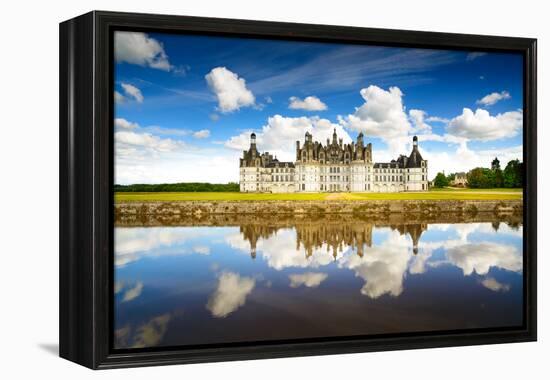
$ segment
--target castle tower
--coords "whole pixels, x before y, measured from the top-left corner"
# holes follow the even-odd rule
[[[364,142],[363,141],[363,134],[361,131],[357,137],[357,146],[359,147],[363,147]]]
[[[256,150],[256,135],[255,133],[251,133],[250,138],[250,145],[251,149]]]

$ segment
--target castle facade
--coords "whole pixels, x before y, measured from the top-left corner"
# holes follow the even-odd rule
[[[303,146],[296,141],[296,162],[281,162],[267,152],[261,153],[257,150],[255,133],[251,134],[250,149],[244,151],[240,163],[240,192],[290,193],[295,192],[385,192],[428,191],[428,161],[423,159],[418,149],[418,139],[414,135],[412,151],[409,156],[402,155],[388,163],[374,163],[372,156],[372,143],[364,144],[362,132],[358,134],[356,143],[344,144],[334,131],[331,142],[328,138],[325,145],[314,140],[310,133],[306,132]]]

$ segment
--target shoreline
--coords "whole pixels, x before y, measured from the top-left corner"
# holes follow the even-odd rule
[[[371,215],[383,215],[396,214],[433,216],[448,214],[471,216],[480,213],[488,213],[496,215],[523,215],[523,199],[514,199],[512,200],[356,200],[352,201],[346,200],[318,201],[313,200],[303,201],[221,201],[158,201],[136,202],[119,202],[115,204],[115,219],[133,216],[191,216],[232,214],[237,215],[271,215],[275,214],[290,215],[313,215],[336,214]]]
[[[114,222],[116,227],[158,227],[163,226],[186,227],[251,226],[271,226],[291,228],[296,225],[325,226],[342,226],[352,224],[357,226],[369,224],[379,226],[399,226],[425,224],[487,223],[503,222],[513,226],[523,225],[523,216],[519,214],[499,214],[482,212],[474,215],[465,215],[454,213],[447,213],[435,215],[415,214],[374,214],[368,215],[346,214],[272,214],[267,219],[265,214],[254,215],[248,214],[213,214],[191,215],[146,215],[142,214],[126,215],[118,215]]]

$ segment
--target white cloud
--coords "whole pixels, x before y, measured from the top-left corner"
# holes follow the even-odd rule
[[[239,274],[231,272],[225,272],[220,275],[217,288],[210,298],[206,306],[213,316],[219,318],[223,318],[244,305],[246,301],[246,297],[250,294],[255,286],[255,279],[248,277],[241,277]]]
[[[488,53],[482,52],[471,52],[467,54],[466,59],[468,61],[472,61],[478,58],[486,55]]]
[[[429,172],[429,178],[433,179],[438,172],[452,173],[457,172],[467,172],[473,168],[478,167],[488,167],[493,159],[498,156],[503,168],[509,160],[520,159],[523,157],[523,149],[522,145],[512,146],[507,148],[493,149],[471,150],[468,146],[465,140],[459,144],[455,150],[441,151],[433,151],[425,150],[420,144],[420,150],[423,157],[428,160]],[[423,136],[419,136],[419,140],[422,141]],[[443,135],[452,139],[453,136]],[[442,141],[446,141],[442,136]]]
[[[312,134],[314,141],[319,141],[326,145],[326,138],[332,139],[333,130],[336,129],[338,137],[343,139],[344,143],[349,143],[353,140],[341,125],[332,123],[327,119],[316,117],[285,117],[280,115],[276,115],[268,118],[267,124],[263,126],[261,132],[256,132],[258,149],[262,151],[268,151],[273,154],[277,155],[278,159],[286,161],[295,161],[295,153],[296,141],[300,141],[303,144],[305,133],[308,132]],[[248,149],[250,144],[250,131],[232,137],[226,142],[224,146],[241,151]]]
[[[130,131],[119,131],[115,133],[115,142],[117,145],[117,153],[124,152],[124,148],[133,148],[131,147],[143,148],[148,151],[153,152],[168,152],[173,151],[183,146],[183,143],[169,138],[164,139],[149,133],[138,133]]]
[[[294,67],[266,76],[250,85],[257,93],[270,94],[280,90],[299,89],[305,93],[315,93],[337,89],[353,89],[365,83],[392,83],[397,79],[405,85],[415,85],[427,83],[430,79],[430,74],[433,69],[456,61],[464,57],[463,53],[431,49],[389,49],[381,47],[357,46],[348,45],[333,49],[312,59],[305,60]]]
[[[188,240],[208,235],[207,229],[197,228],[175,227],[171,228],[153,227],[118,227],[115,231],[115,266],[120,267],[139,260],[146,257],[150,258],[164,256],[173,256],[193,254],[199,254],[206,255],[210,253],[209,247],[201,245],[197,245],[190,247],[186,244]],[[121,282],[120,286],[124,286]]]
[[[511,111],[493,116],[486,110],[478,109],[474,112],[468,108],[464,108],[462,114],[452,119],[447,128],[448,133],[457,136],[466,138],[472,140],[488,141],[512,137],[517,135],[522,128],[523,122],[523,114],[521,110],[515,111]]]
[[[158,345],[166,332],[168,324],[171,319],[170,314],[164,314],[153,318],[143,325],[138,328],[135,335],[133,339],[133,348],[139,348],[150,347]]]
[[[434,268],[441,265],[455,265],[468,275],[474,272],[484,276],[492,266],[517,272],[522,270],[522,254],[512,245],[491,242],[477,243],[469,243],[469,236],[473,233],[486,233],[485,230],[493,227],[488,223],[466,223],[461,224],[429,225],[430,229],[446,231],[444,238],[419,242],[419,253],[413,256],[411,237],[407,234],[402,235],[398,230],[378,227],[375,232],[379,243],[370,247],[363,247],[363,255],[359,256],[352,245],[343,244],[338,247],[336,252],[326,243],[320,243],[309,251],[302,245],[296,246],[296,230],[291,228],[280,229],[267,237],[261,238],[255,244],[257,258],[262,258],[271,269],[280,270],[288,268],[320,268],[336,262],[338,268],[351,270],[364,281],[361,293],[371,298],[377,298],[386,294],[398,296],[403,292],[404,281],[408,273],[413,274],[422,274],[429,268]],[[303,274],[289,275],[291,287],[307,286],[312,287],[317,286],[326,279],[323,273],[315,271],[309,271]],[[250,254],[251,247],[249,241],[245,239],[242,233],[230,233],[224,239],[229,246],[246,254]],[[446,260],[433,260],[432,253],[440,248],[446,252]],[[494,286],[494,282],[488,281],[483,286]],[[518,231],[503,231],[516,236]],[[452,233],[457,234],[454,239]]]
[[[489,277],[482,280],[481,283],[483,286],[493,291],[498,292],[500,291],[505,292],[509,290],[510,289],[510,285],[498,282],[497,280],[491,277]]]
[[[330,264],[336,261],[339,268],[353,270],[356,275],[365,281],[360,293],[372,298],[376,298],[387,293],[397,297],[403,291],[403,282],[411,255],[411,242],[409,237],[394,230],[385,229],[386,240],[378,246],[365,247],[363,258],[356,254],[351,246],[343,244],[336,252],[326,243],[320,244],[307,253],[304,246],[296,247],[296,232],[291,229],[279,229],[277,233],[266,238],[260,239],[256,244],[256,250],[258,257],[262,257],[270,268],[277,270],[282,270],[286,268],[319,268]],[[250,253],[250,245],[243,237],[241,233],[226,237],[226,242],[232,247],[246,253]],[[322,273],[313,272],[307,276],[303,275],[295,275],[294,280],[291,276],[291,285],[295,287],[309,282],[312,286],[321,280]]]
[[[324,273],[309,272],[301,274],[293,274],[289,275],[290,283],[291,288],[296,288],[302,286],[312,288],[317,287],[329,276]]]
[[[115,125],[117,129],[115,133],[115,183],[120,184],[143,183],[205,182],[225,183],[238,181],[238,166],[239,152],[231,149],[222,149],[205,146],[199,148],[180,139],[186,136],[193,136],[193,131],[184,129],[166,128],[155,126],[142,127],[125,119],[115,119]],[[194,138],[204,138],[209,133],[206,129],[195,134]],[[161,135],[170,135],[170,138],[165,138]],[[201,161],[201,165],[196,164]]]
[[[139,103],[142,103],[144,99],[140,89],[130,84],[126,83],[121,83],[121,86],[127,96],[131,97]]]
[[[126,145],[117,145],[117,152],[115,174],[117,184],[146,183],[204,182],[213,182],[217,183],[238,182],[239,176],[239,169],[238,164],[239,152],[232,150],[206,147],[199,149],[181,144],[180,148],[167,152],[160,152],[143,148]],[[197,166],[197,162],[202,163]]]
[[[197,245],[192,248],[193,252],[198,254],[205,255],[209,255],[210,253],[210,247],[205,245]]]
[[[327,105],[321,101],[318,97],[314,96],[308,96],[302,100],[302,99],[294,96],[289,98],[289,109],[298,109],[310,111],[322,111],[328,109]]]
[[[471,243],[451,248],[447,252],[448,259],[455,265],[463,270],[464,275],[470,275],[474,272],[480,275],[486,275],[492,267],[518,272],[522,271],[523,263],[521,252],[511,245],[506,245],[489,242],[483,242],[479,243]]]
[[[246,81],[235,73],[232,72],[224,67],[216,67],[209,72],[205,77],[208,85],[216,96],[218,101],[218,108],[222,113],[231,112],[240,109],[241,107],[252,106],[255,104],[255,98],[253,94],[246,86]]]
[[[144,33],[134,32],[125,32],[119,31],[115,33],[115,48],[114,50],[116,62],[124,62],[162,70],[169,71],[173,68],[169,61],[162,44],[158,41]]]
[[[193,137],[200,139],[208,138],[210,135],[210,131],[207,129],[202,129],[204,130],[200,130],[193,133]]]
[[[356,109],[354,114],[350,114],[344,117],[339,116],[339,122],[345,127],[354,130],[361,131],[367,135],[381,138],[387,144],[392,155],[403,153],[404,148],[409,139],[408,135],[412,131],[412,127],[408,119],[402,99],[403,94],[398,87],[390,87],[388,91],[374,85],[370,86],[359,91],[366,102]]]
[[[334,257],[326,252],[330,249],[328,244],[324,243],[312,250],[311,254],[309,258],[303,245],[297,249],[295,240],[297,235],[293,229],[279,229],[277,233],[266,238],[259,240],[256,245],[256,249],[258,256],[264,259],[269,267],[279,271],[289,267],[306,268],[316,268],[330,264],[334,261]],[[227,236],[225,240],[231,247],[239,250],[249,255],[251,249],[249,241],[245,240],[242,234],[238,233],[236,234]],[[339,258],[343,252],[339,252]],[[344,248],[349,250],[349,247]]]
[[[126,99],[121,93],[115,90],[114,93],[114,97],[115,103],[119,104],[123,103]]]
[[[422,249],[422,251],[412,257],[411,262],[409,266],[409,273],[414,274],[421,274],[425,273],[426,269],[426,265],[432,256],[432,251],[428,250]]]
[[[152,125],[153,126],[141,127],[140,126],[141,131],[154,134],[162,135],[183,136],[187,136],[193,133],[192,132],[191,130],[176,128],[168,128]]]
[[[115,127],[118,128],[130,130],[131,129],[139,128],[139,126],[137,123],[131,122],[123,118],[116,118],[115,121]]]
[[[115,294],[118,294],[123,290],[125,286],[124,282],[120,281],[117,281],[115,284]]]
[[[399,296],[403,290],[403,282],[411,255],[410,247],[411,243],[407,236],[403,235],[396,231],[388,231],[387,238],[384,242],[378,246],[366,247],[363,258],[357,255],[345,255],[338,263],[339,267],[353,270],[356,276],[362,278],[365,282],[361,290],[362,294],[374,299],[386,294],[394,296]]]
[[[501,91],[500,93],[496,92],[491,93],[476,101],[476,103],[481,105],[484,106],[490,106],[496,104],[497,102],[501,100],[510,99],[511,97],[508,91]]]
[[[141,128],[138,124],[118,117],[115,121],[115,126],[118,130],[115,133],[115,157],[116,161],[115,170],[116,179],[118,182],[120,173],[124,173],[128,166],[136,165],[138,166],[145,163],[149,165],[158,164],[164,154],[175,152],[183,152],[186,145],[183,141],[160,137],[149,132],[151,130],[162,129],[158,127],[153,127]],[[144,183],[148,183],[146,178]]]
[[[427,123],[428,122],[435,122],[444,123],[448,123],[450,120],[446,118],[435,116],[430,116],[426,118]]]
[[[122,302],[128,302],[135,299],[140,296],[143,289],[143,284],[142,282],[138,282],[134,287],[127,290],[125,292],[123,296]]]
[[[411,109],[409,112],[409,116],[414,126],[414,132],[431,132],[431,126],[426,123],[426,120],[427,114],[425,111],[416,109]]]
[[[432,179],[438,171],[450,172],[467,171],[477,166],[486,166],[496,155],[504,161],[522,157],[522,145],[498,149],[472,150],[467,146],[470,140],[488,141],[516,136],[521,131],[523,115],[521,110],[513,111],[491,116],[486,110],[478,109],[475,113],[466,107],[461,114],[451,120],[436,116],[429,116],[424,110],[412,109],[407,113],[403,100],[403,94],[398,87],[390,87],[388,91],[372,85],[361,90],[365,103],[356,109],[355,113],[338,117],[339,123],[346,128],[363,132],[368,136],[376,136],[386,143],[387,149],[374,152],[376,161],[382,162],[394,159],[400,154],[406,154],[410,151],[412,134],[417,134],[420,142],[438,142],[457,147],[439,150],[433,146],[420,144],[419,148],[423,157],[429,161],[429,178]],[[432,132],[432,126],[427,122],[447,123],[445,135]]]

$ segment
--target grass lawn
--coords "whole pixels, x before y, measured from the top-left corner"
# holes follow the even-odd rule
[[[268,201],[291,200],[301,201],[320,200],[414,200],[499,200],[522,199],[522,189],[453,189],[446,188],[426,192],[396,193],[298,193],[276,194],[225,192],[163,192],[141,193],[137,192],[115,193],[115,202],[175,201]]]
[[[430,192],[438,192],[455,191],[478,192],[505,192],[503,193],[512,192],[521,192],[524,190],[521,188],[502,188],[480,189],[472,189],[468,188],[452,187],[447,187],[443,188],[434,188],[430,189]]]

